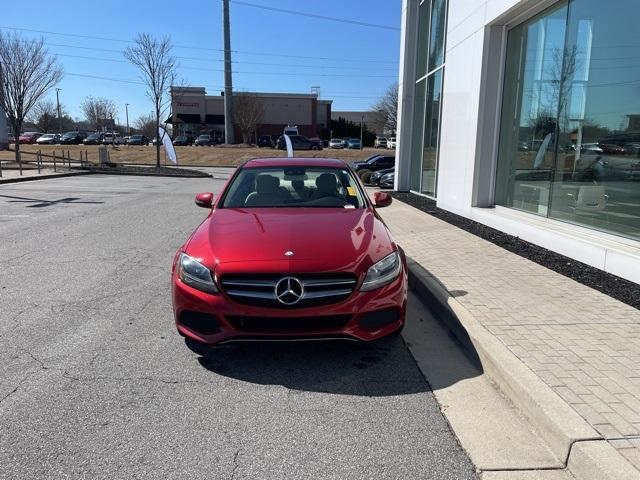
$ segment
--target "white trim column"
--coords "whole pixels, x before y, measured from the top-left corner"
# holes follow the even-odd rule
[[[395,189],[401,191],[409,191],[410,183],[411,153],[411,140],[413,136],[413,119],[417,56],[417,41],[419,0],[403,0],[401,24],[400,59],[399,71],[398,112],[396,140],[396,160]]]

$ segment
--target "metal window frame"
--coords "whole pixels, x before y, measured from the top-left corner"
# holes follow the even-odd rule
[[[426,126],[423,122],[423,127],[420,133],[420,145],[422,145],[422,153],[420,157],[420,174],[418,191],[412,190],[408,190],[412,193],[436,200],[437,199],[439,171],[440,162],[439,162],[441,142],[442,122],[442,117],[444,90],[446,58],[447,32],[448,25],[450,0],[445,0],[445,4],[444,17],[445,15],[443,50],[443,62],[437,67],[418,79],[414,83],[414,92],[417,84],[422,81],[427,82],[429,77],[435,75],[438,71],[442,70],[441,91],[441,98],[438,113],[439,122],[438,135],[436,150],[436,162],[435,173],[434,194],[430,195],[422,192],[424,153],[424,139]],[[437,0],[421,0],[418,6],[422,6],[425,2],[429,2],[429,25],[431,28],[431,17],[433,2]],[[427,88],[425,84],[425,94],[423,116],[426,123]],[[429,35],[426,49],[427,57],[427,69],[428,67],[428,57],[431,40],[431,36]]]

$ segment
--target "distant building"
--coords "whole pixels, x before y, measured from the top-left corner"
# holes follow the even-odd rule
[[[4,111],[0,108],[0,150],[8,149],[9,144],[8,143],[8,128],[6,115]]]
[[[640,131],[640,114],[630,114],[626,116],[629,118],[629,121],[627,130],[632,131]]]
[[[322,100],[315,94],[272,93],[260,92],[238,92],[244,95],[254,96],[264,106],[264,115],[257,129],[257,135],[267,134],[271,135],[282,134],[284,127],[288,125],[297,125],[300,134],[310,137],[319,137],[328,138],[330,126],[332,100]],[[172,124],[175,135],[197,135],[201,133],[210,133],[222,141],[224,134],[224,95],[207,95],[204,87],[172,87],[172,115],[167,119],[167,123]],[[241,138],[240,132],[236,126],[236,138]]]
[[[364,117],[364,122],[367,127],[367,129],[379,135],[386,133],[384,127],[384,120],[380,112],[372,111],[333,111],[331,115],[332,120],[336,121],[342,118],[349,122],[359,125]]]

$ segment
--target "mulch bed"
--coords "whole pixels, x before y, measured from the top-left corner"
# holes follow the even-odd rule
[[[520,238],[500,231],[477,222],[437,207],[435,201],[412,193],[404,192],[390,192],[393,197],[418,209],[516,254],[605,294],[635,308],[640,309],[640,285],[539,246],[535,245]]]

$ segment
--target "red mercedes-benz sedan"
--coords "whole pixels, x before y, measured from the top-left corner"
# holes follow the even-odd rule
[[[390,204],[391,198],[387,193],[376,192],[372,203],[353,172],[343,161],[317,158],[252,159],[237,169],[215,202],[210,192],[196,195],[196,205],[210,209],[210,213],[175,255],[172,273],[173,306],[177,328],[182,335],[201,342],[212,344],[235,340],[275,339],[280,340],[337,338],[371,341],[400,331],[404,324],[407,296],[407,272],[405,256],[375,210]]]

